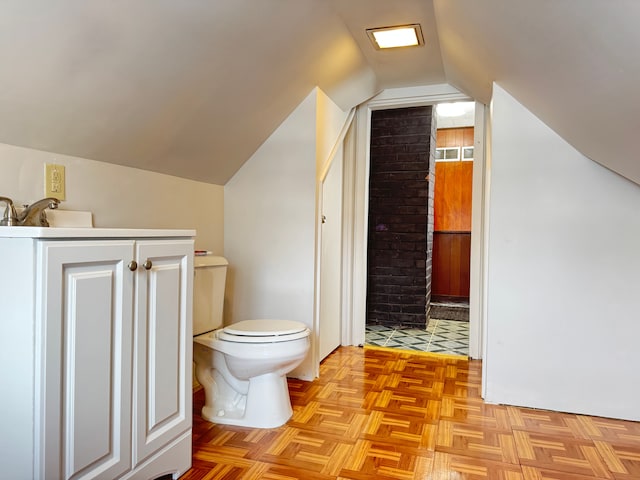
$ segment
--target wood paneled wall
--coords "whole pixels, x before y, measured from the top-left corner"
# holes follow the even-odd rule
[[[463,128],[455,128],[437,129],[436,148],[463,146],[474,146],[474,127],[465,127]]]
[[[470,281],[470,250],[471,236],[470,232],[434,232],[434,248],[432,286],[432,296],[463,297],[469,297]]]
[[[448,161],[446,162],[436,162],[435,171],[434,210],[434,231],[432,291],[433,296],[446,296],[469,297],[469,287],[472,189],[473,161]],[[437,148],[474,146],[474,130],[472,126],[464,128],[438,129],[436,138]]]
[[[456,162],[437,162],[435,167],[436,177],[434,196],[434,231],[448,231],[471,232],[471,215],[473,162],[467,161],[458,161]]]
[[[462,231],[471,232],[471,210],[473,161],[454,161],[452,162],[436,162],[435,173],[434,208],[434,231]],[[438,129],[436,138],[437,148],[474,146],[474,130],[472,126],[463,128]]]

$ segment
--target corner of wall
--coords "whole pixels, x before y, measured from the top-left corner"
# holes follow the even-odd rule
[[[316,126],[315,150],[316,160],[316,176],[320,181],[328,170],[333,156],[339,143],[340,143],[346,132],[345,123],[351,113],[343,111],[324,91],[317,87],[316,108],[316,118],[315,122]]]

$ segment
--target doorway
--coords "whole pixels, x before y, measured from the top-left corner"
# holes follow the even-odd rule
[[[474,103],[462,103],[373,111],[371,119],[367,276],[366,344],[464,356],[468,355],[469,333],[468,329],[472,180],[474,141],[473,133]],[[439,116],[445,128],[437,128]]]
[[[357,147],[353,157],[345,157],[346,187],[350,190],[345,197],[348,214],[347,220],[353,227],[353,236],[347,239],[346,247],[351,258],[348,266],[349,276],[344,288],[345,295],[351,302],[345,313],[345,322],[352,328],[347,338],[348,344],[363,345],[365,341],[365,334],[367,270],[366,259],[367,245],[369,154],[370,124],[372,111],[409,106],[432,105],[440,102],[469,101],[467,97],[448,85],[438,85],[383,93],[366,104],[360,107],[357,113]],[[482,326],[484,319],[485,247],[484,234],[484,212],[486,201],[484,193],[485,184],[484,163],[484,127],[485,105],[476,104],[476,114],[474,146],[475,150],[475,163],[478,167],[474,169],[473,182],[474,205],[478,206],[472,213],[473,233],[471,243],[470,291],[469,355],[473,358],[481,358],[483,339]]]

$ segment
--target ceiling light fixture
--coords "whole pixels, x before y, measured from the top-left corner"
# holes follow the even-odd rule
[[[419,24],[412,24],[410,25],[405,25],[368,29],[366,30],[369,37],[376,49],[383,49],[423,45],[424,43],[421,28]]]
[[[436,106],[437,115],[441,117],[454,117],[461,116],[473,111],[475,106],[475,102],[457,102],[453,103],[441,103]]]

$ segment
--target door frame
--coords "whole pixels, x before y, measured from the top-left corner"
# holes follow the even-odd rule
[[[353,139],[353,126],[356,120],[356,110],[354,106],[349,112],[334,144],[327,158],[319,168],[316,180],[315,240],[314,279],[314,299],[313,330],[316,334],[312,337],[310,354],[313,361],[314,376],[318,378],[320,367],[320,331],[322,327],[320,311],[321,301],[321,273],[320,268],[322,261],[322,232],[323,198],[323,185],[338,149],[343,150],[342,223],[341,273],[343,285],[348,282],[347,273],[349,262],[345,258],[346,253],[345,246],[345,238],[349,238],[347,233],[351,228],[346,221],[345,214],[346,184],[344,164],[347,158],[353,158],[352,152],[356,151]],[[349,345],[348,341],[350,329],[350,323],[346,322],[345,309],[344,304],[350,301],[344,295],[345,290],[343,288],[341,298],[341,345]]]
[[[367,102],[359,106],[356,114],[355,147],[352,152],[345,148],[344,195],[344,219],[352,226],[350,234],[343,237],[347,262],[343,297],[351,302],[343,307],[343,322],[349,326],[345,330],[344,345],[365,345],[367,266],[367,226],[369,189],[371,117],[373,111],[385,109],[435,105],[444,102],[474,100],[449,85],[444,84],[419,87],[398,88],[385,90]],[[470,335],[469,354],[471,358],[482,358],[486,299],[485,282],[486,241],[485,236],[486,229],[485,162],[485,139],[484,132],[485,106],[476,101],[476,112],[472,213],[471,265],[470,280]]]

